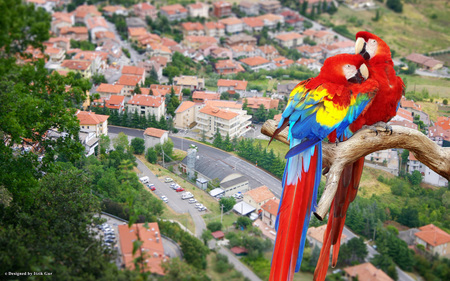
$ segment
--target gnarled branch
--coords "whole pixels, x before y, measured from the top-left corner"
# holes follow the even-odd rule
[[[323,166],[330,167],[327,177],[325,190],[320,199],[315,215],[322,220],[326,215],[330,207],[337,190],[338,184],[343,168],[347,165],[354,162],[358,159],[376,151],[393,148],[402,148],[411,151],[416,158],[418,160],[446,179],[450,181],[450,148],[444,148],[437,145],[426,136],[420,132],[416,130],[394,125],[392,134],[384,128],[378,128],[378,134],[371,130],[367,129],[359,131],[349,139],[336,145],[333,143],[323,143]],[[273,120],[267,120],[260,131],[271,138],[277,126],[277,122]],[[287,139],[288,133],[288,128],[287,128],[274,138],[286,144],[290,144]]]

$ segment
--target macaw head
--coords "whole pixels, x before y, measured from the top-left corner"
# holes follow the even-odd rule
[[[366,80],[369,75],[368,67],[364,64],[365,60],[360,55],[348,54],[340,54],[329,58],[325,60],[324,64],[318,77],[320,77],[334,83],[340,84],[344,84],[348,82],[353,83],[360,83]]]
[[[389,46],[381,39],[377,36],[366,31],[361,31],[356,34],[355,53],[363,56],[365,60],[369,60],[377,56],[389,56],[390,59],[391,54]]]

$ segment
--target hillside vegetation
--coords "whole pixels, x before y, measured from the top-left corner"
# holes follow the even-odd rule
[[[448,17],[449,4],[448,1],[438,0],[407,0],[403,2],[403,13],[396,13],[386,7],[385,4],[375,1],[379,8],[379,20],[375,22],[376,11],[378,9],[355,11],[342,4],[334,15],[322,14],[319,21],[326,24],[331,23],[335,25],[345,25],[350,32],[355,34],[359,31],[364,30],[375,33],[388,43],[397,55],[404,56],[413,52],[422,53],[445,49],[450,45],[450,17]]]

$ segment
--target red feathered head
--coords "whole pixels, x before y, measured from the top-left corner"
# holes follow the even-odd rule
[[[361,83],[363,79],[367,79],[368,72],[366,70],[365,61],[360,55],[346,54],[340,54],[329,58],[325,60],[324,64],[318,77],[325,79],[331,82],[342,84],[349,82],[357,83]]]
[[[356,34],[355,53],[363,56],[365,60],[370,60],[374,58],[374,57],[382,59],[391,59],[391,54],[389,46],[385,43],[382,39],[375,35],[366,31],[361,31]]]

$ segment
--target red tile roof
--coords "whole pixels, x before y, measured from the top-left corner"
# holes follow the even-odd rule
[[[145,69],[145,68],[138,67],[134,66],[123,66],[122,70],[122,74],[136,75],[140,76],[144,75]]]
[[[438,126],[445,130],[450,130],[450,117],[439,116],[436,123],[435,122],[435,126]]]
[[[80,70],[84,71],[85,70],[91,65],[91,61],[87,61],[71,60],[64,60],[61,65],[62,68],[67,68],[73,70]]]
[[[233,252],[236,256],[237,255],[245,253],[248,253],[248,250],[245,248],[237,246],[233,247],[230,249],[232,253]]]
[[[208,106],[210,106],[220,108],[225,108],[242,109],[243,105],[242,103],[238,103],[237,101],[233,101],[215,100],[208,100],[204,103]]]
[[[180,113],[185,111],[194,106],[195,106],[195,103],[190,101],[186,101],[182,102],[176,110],[175,113]]]
[[[280,201],[279,199],[271,199],[269,200],[260,208],[267,212],[275,216],[277,216],[278,209]]]
[[[215,68],[218,70],[228,69],[232,69],[235,72],[244,72],[245,70],[240,64],[232,60],[220,60],[215,63]]]
[[[161,263],[168,258],[164,256],[164,248],[159,228],[157,223],[148,223],[148,228],[144,228],[144,223],[134,224],[129,229],[128,225],[118,225],[120,246],[126,267],[134,269],[133,259],[137,257],[140,251],[138,251],[133,255],[133,242],[137,240],[137,232],[139,232],[140,240],[143,242],[141,246],[142,252],[147,255],[144,259],[144,270],[160,275],[164,275],[164,271],[161,266]]]
[[[124,86],[125,85],[114,85],[102,83],[102,84],[98,85],[100,86],[96,89],[96,92],[105,93],[112,93],[119,94],[122,90]]]
[[[181,24],[181,27],[186,30],[189,31],[197,30],[197,31],[205,29],[204,28],[204,27],[201,23],[197,22],[185,22]]]
[[[246,25],[253,28],[258,27],[262,27],[264,26],[264,22],[262,20],[255,17],[245,17],[247,18],[242,18],[242,20],[244,23]]]
[[[144,131],[144,135],[146,135],[154,137],[160,138],[166,133],[168,133],[168,131],[160,129],[154,128],[148,128]]]
[[[362,264],[350,267],[344,268],[344,271],[353,278],[358,278],[358,280],[371,281],[395,281],[391,278],[384,272],[380,269],[378,269],[373,265],[370,263],[365,263],[363,264]]]
[[[96,17],[90,17],[86,20],[86,24],[89,30],[97,27],[101,27],[108,28],[108,26],[106,21],[102,16],[98,16]]]
[[[187,11],[182,5],[178,4],[173,4],[175,5],[170,5],[161,7],[160,10],[164,11],[165,12],[170,15],[178,13],[187,13]]]
[[[181,95],[182,87],[180,86],[165,85],[151,84],[150,87],[150,89],[154,90],[157,89],[164,90],[170,93],[171,89],[172,88],[173,88],[176,95]]]
[[[403,96],[400,102],[401,102],[401,107],[404,108],[410,108],[414,109],[418,111],[422,111],[421,106],[422,105],[417,104],[412,100],[408,100],[405,98]]]
[[[260,106],[262,104],[266,110],[271,109],[276,109],[278,108],[279,100],[277,99],[273,99],[266,97],[250,97],[248,98],[244,98],[247,100],[248,106],[248,107],[256,109],[258,109]]]
[[[195,91],[192,96],[192,99],[197,100],[219,100],[220,98],[220,94],[218,93],[207,93],[203,91]]]
[[[102,123],[106,121],[109,117],[108,115],[103,115],[97,114],[93,112],[82,111],[78,111],[76,114],[78,119],[79,119],[80,125],[97,125]]]
[[[274,116],[274,120],[278,122],[281,120],[282,114],[281,112],[280,114],[278,114]]]
[[[258,56],[254,57],[248,58],[246,58],[239,60],[242,62],[250,66],[257,66],[269,63],[270,61],[262,57]]]
[[[239,115],[238,113],[225,110],[209,106],[205,106],[199,111],[202,113],[213,116],[223,119],[228,120],[230,120],[234,118]]]
[[[136,37],[147,34],[148,33],[146,28],[142,27],[129,27],[128,30],[129,36],[134,37]]]
[[[276,36],[275,38],[280,40],[283,41],[288,41],[296,39],[302,38],[303,36],[299,34],[294,32],[290,32],[290,33],[281,34]]]
[[[185,41],[189,42],[202,43],[202,44],[207,43],[217,43],[217,39],[213,37],[209,36],[196,36],[190,35],[192,36],[187,36],[185,37]]]
[[[218,231],[212,232],[211,235],[216,239],[220,239],[224,238],[225,234],[221,231],[220,230]]]
[[[119,79],[117,82],[118,85],[133,86],[133,87],[137,85],[142,79],[142,76],[130,75],[123,74]]]
[[[78,52],[73,58],[73,59],[78,60],[87,60],[92,61],[96,59],[94,58],[101,57],[102,60],[106,61],[108,56],[109,55],[105,52],[97,51],[80,51],[82,52]]]
[[[409,128],[416,129],[416,130],[418,129],[418,125],[412,122],[406,121],[402,121],[392,120],[388,122],[390,123],[388,124],[393,125],[397,125]]]
[[[153,96],[137,95],[134,95],[126,104],[144,106],[155,107],[159,107],[164,102],[164,98],[163,97]]]
[[[412,113],[402,108],[399,108],[396,115],[397,116],[401,117],[411,122],[413,122],[413,118]]]
[[[81,26],[77,27],[62,27],[60,30],[60,34],[63,35],[71,33],[80,34],[88,34],[88,30],[87,27]]]
[[[223,24],[219,22],[206,22],[205,24],[205,28],[210,29],[225,29],[225,28],[224,24]]]
[[[428,224],[430,225],[423,226],[419,228],[420,232],[415,233],[415,235],[427,243],[434,247],[444,244],[449,243],[450,241],[450,234],[447,233],[433,224]]]
[[[257,203],[259,203],[265,201],[269,199],[275,199],[275,195],[271,192],[267,186],[263,186],[247,191],[248,192],[244,193],[244,196],[249,196]]]
[[[217,83],[217,86],[220,87],[234,87],[235,90],[246,90],[248,83],[248,81],[234,80],[223,79],[219,79]]]
[[[219,22],[225,25],[225,26],[228,25],[233,25],[242,24],[243,22],[242,20],[235,17],[231,17],[227,18],[219,20]]]

